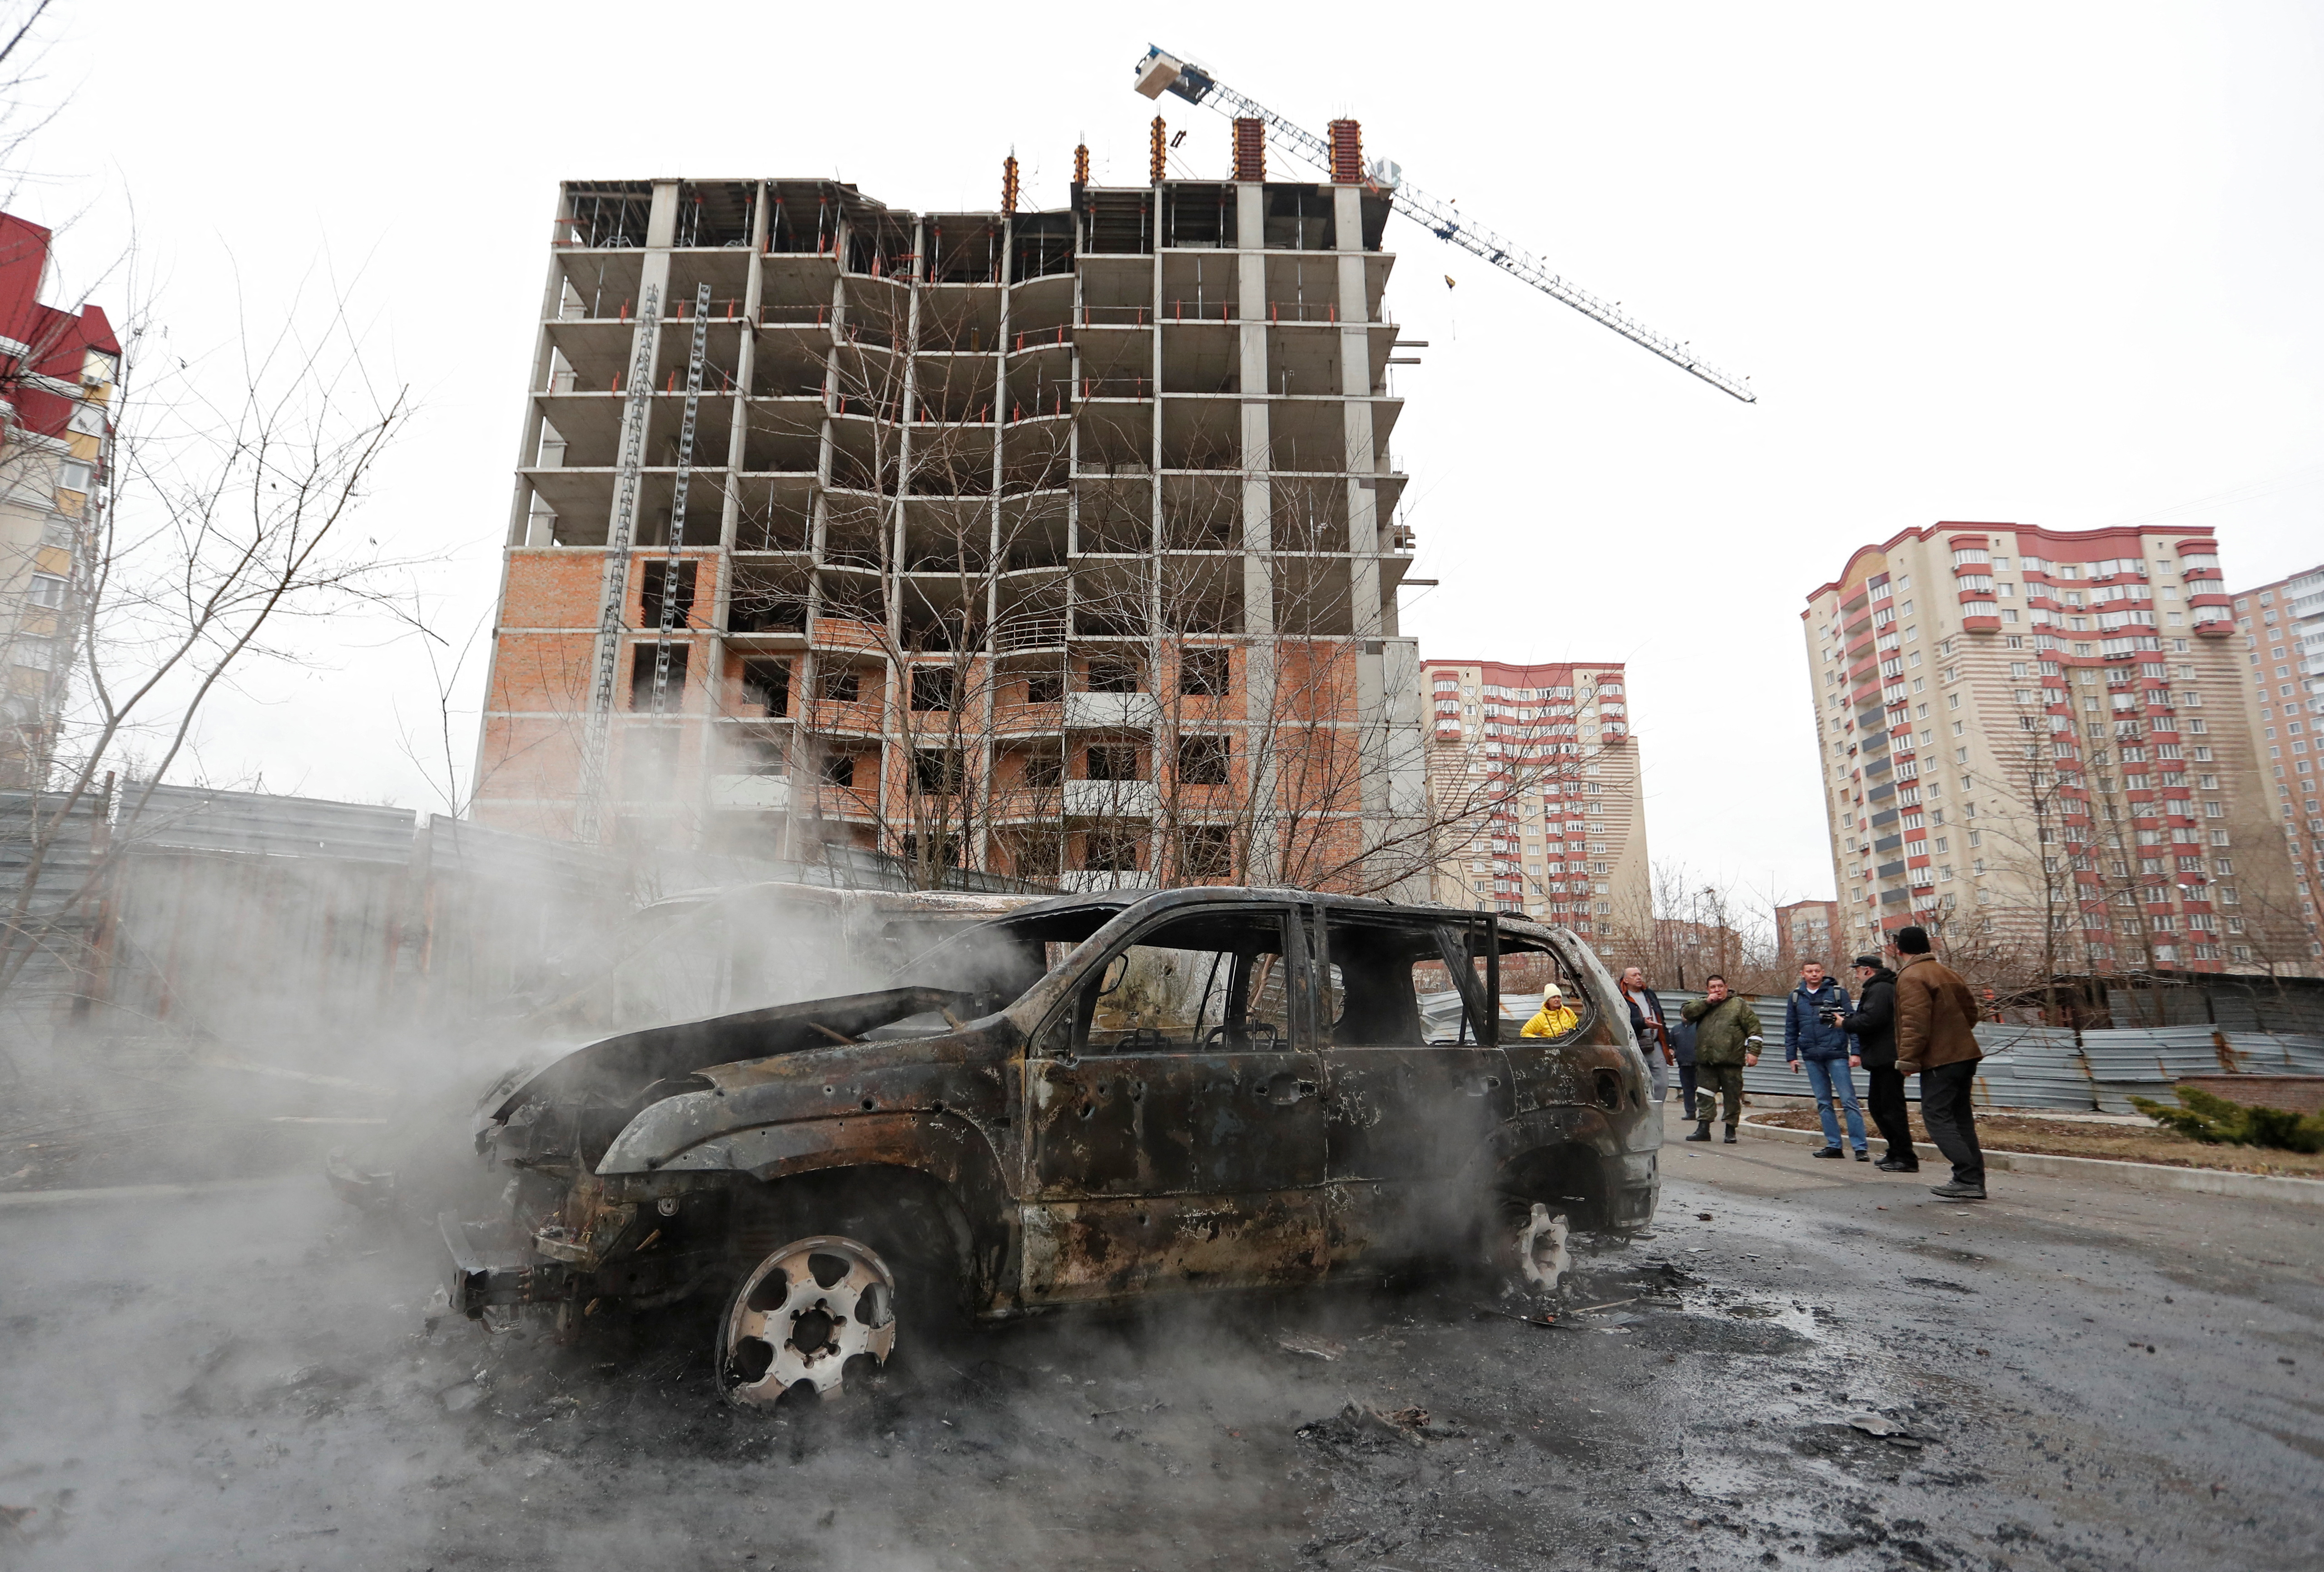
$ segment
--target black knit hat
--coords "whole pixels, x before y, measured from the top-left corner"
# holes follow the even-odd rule
[[[1925,929],[1917,925],[1898,928],[1895,935],[1895,947],[1901,954],[1912,955],[1931,953],[1931,944]]]

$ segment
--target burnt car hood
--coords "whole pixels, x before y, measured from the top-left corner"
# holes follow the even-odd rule
[[[504,1124],[527,1105],[580,1097],[618,1104],[659,1083],[677,1080],[718,1066],[829,1047],[912,1016],[946,1011],[968,1003],[969,994],[929,987],[900,987],[796,1003],[625,1032],[567,1053],[520,1081],[506,1096],[481,1109],[480,1128]]]

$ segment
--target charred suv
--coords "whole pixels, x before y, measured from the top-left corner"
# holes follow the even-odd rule
[[[1165,1292],[1296,1286],[1467,1261],[1537,1275],[1567,1226],[1634,1229],[1652,1218],[1660,1133],[1619,994],[1589,949],[1567,934],[1502,916],[1291,891],[1204,888],[1057,897],[964,929],[909,964],[890,988],[624,1033],[567,1055],[484,1105],[477,1149],[512,1172],[503,1217],[439,1219],[452,1256],[452,1303],[472,1318],[545,1305],[567,1320],[609,1301],[650,1308],[700,1293],[724,1295],[715,1359],[722,1391],[740,1403],[837,1390],[927,1317],[994,1318]],[[1497,1005],[1500,964],[1517,954],[1561,980],[1580,1020],[1563,1038],[1511,1040]]]

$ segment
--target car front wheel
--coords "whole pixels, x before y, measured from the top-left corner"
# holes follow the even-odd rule
[[[770,1408],[787,1396],[816,1398],[827,1402],[867,1383],[894,1354],[897,1337],[896,1277],[877,1252],[859,1241],[837,1235],[816,1235],[795,1240],[770,1253],[742,1279],[720,1321],[715,1357],[721,1394],[738,1407]]]

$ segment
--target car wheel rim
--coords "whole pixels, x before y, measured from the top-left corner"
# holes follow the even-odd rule
[[[864,1356],[883,1366],[893,1352],[896,1332],[894,1277],[877,1253],[864,1244],[837,1236],[813,1236],[788,1244],[759,1264],[745,1280],[730,1306],[721,1331],[718,1364],[722,1390],[729,1401],[746,1406],[770,1406],[802,1383],[825,1401],[842,1394],[850,1364]]]

